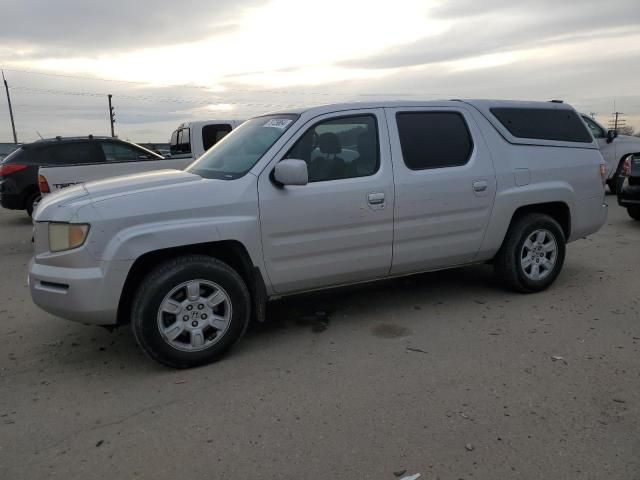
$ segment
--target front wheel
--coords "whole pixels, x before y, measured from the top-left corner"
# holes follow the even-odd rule
[[[131,313],[132,328],[137,342],[149,357],[165,365],[176,368],[187,368],[209,363],[218,359],[241,338],[248,324],[251,303],[248,289],[239,274],[226,264],[211,257],[196,255],[190,255],[170,260],[159,266],[145,277],[134,297]]]
[[[634,206],[632,207],[627,207],[627,211],[629,215],[632,219],[640,221],[640,206]]]
[[[503,244],[495,259],[495,272],[506,287],[515,291],[526,293],[542,291],[553,283],[561,271],[565,256],[565,238],[564,233],[560,226],[553,218],[545,214],[532,213],[523,216],[515,220],[510,227]]]

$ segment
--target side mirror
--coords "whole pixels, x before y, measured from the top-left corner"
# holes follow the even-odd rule
[[[608,130],[607,133],[607,143],[611,143],[618,135],[617,131],[615,130]]]
[[[307,164],[305,161],[296,159],[285,159],[276,164],[274,171],[274,180],[283,186],[292,185],[306,185],[308,182],[308,173]]]

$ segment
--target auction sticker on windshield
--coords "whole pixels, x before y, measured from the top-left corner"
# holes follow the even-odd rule
[[[270,119],[262,126],[265,127],[270,127],[274,128],[283,129],[287,127],[292,121],[291,119]]]

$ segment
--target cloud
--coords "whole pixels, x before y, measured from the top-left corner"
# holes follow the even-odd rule
[[[97,54],[135,48],[144,48],[227,34],[235,29],[234,19],[245,9],[262,4],[265,0],[183,0],[179,1],[157,0],[150,2],[123,0],[111,0],[104,2],[81,0],[21,0],[2,3],[2,24],[0,30],[0,44],[13,48],[28,50],[31,57],[42,58],[47,56],[60,58],[85,54]]]
[[[489,2],[488,9],[485,2],[451,2],[446,4],[449,8],[435,8],[431,13],[434,19],[446,21],[457,15],[450,28],[440,35],[421,39],[416,42],[398,45],[370,57],[349,60],[343,64],[351,68],[399,68],[515,50],[521,48],[548,47],[580,39],[592,39],[595,47],[603,37],[616,36],[622,40],[630,33],[637,33],[640,22],[640,9],[634,0],[614,0],[604,8],[600,2],[587,1],[580,4],[579,9],[572,3],[557,6],[557,2],[544,0],[526,4],[494,0]],[[624,49],[627,45],[622,41],[617,48]]]

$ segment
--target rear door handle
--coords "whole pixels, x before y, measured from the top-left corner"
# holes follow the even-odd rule
[[[382,192],[376,192],[374,193],[369,193],[367,197],[368,201],[369,204],[374,205],[379,205],[384,203],[385,199],[385,194]]]
[[[488,185],[487,181],[482,180],[480,181],[474,181],[473,184],[473,190],[476,192],[483,192],[487,190],[488,186]]]

